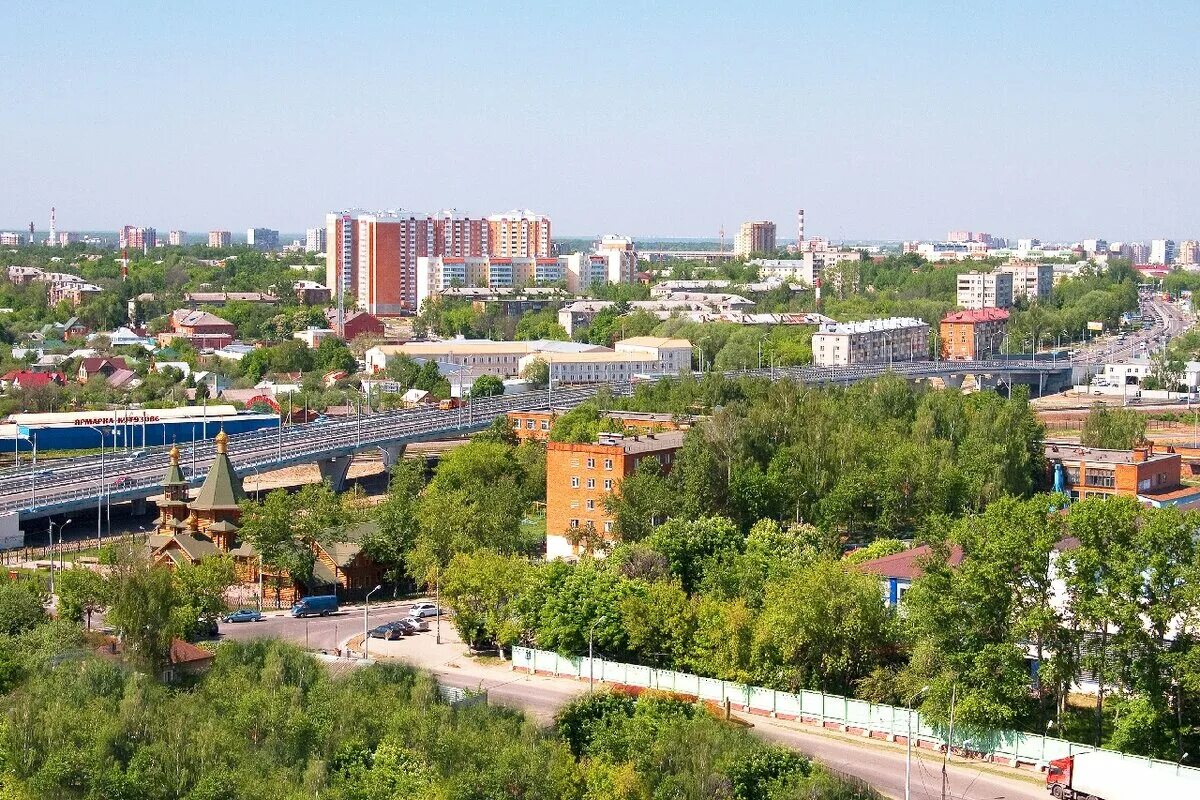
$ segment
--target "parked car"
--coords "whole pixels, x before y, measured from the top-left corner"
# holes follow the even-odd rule
[[[410,610],[409,615],[412,617],[422,618],[439,616],[441,612],[438,606],[431,602],[426,601],[415,604]]]
[[[223,621],[227,623],[257,622],[262,620],[262,615],[259,611],[249,608],[242,608],[225,615]]]
[[[388,624],[398,633],[397,638],[418,633],[416,628],[407,618],[394,621]]]
[[[430,623],[423,618],[413,616],[401,621],[410,628],[415,633],[417,632],[430,631]]]
[[[390,623],[386,623],[371,629],[368,634],[370,638],[387,639],[393,639],[400,638],[403,634],[397,632],[395,627]]]

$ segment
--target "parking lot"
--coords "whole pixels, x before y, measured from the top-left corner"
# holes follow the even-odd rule
[[[285,639],[310,649],[335,653],[339,648],[344,649],[350,638],[360,642],[364,627],[364,607],[350,606],[324,617],[293,618],[287,611],[266,611],[261,622],[219,623],[220,639],[243,640],[262,638]],[[412,601],[372,603],[369,616],[370,627],[407,617],[416,600]],[[391,643],[376,639],[371,640],[371,649],[383,644],[402,646],[410,640],[426,637],[432,640],[436,637],[436,618],[428,618],[431,630]],[[453,627],[444,618],[441,626],[444,639],[447,632]]]

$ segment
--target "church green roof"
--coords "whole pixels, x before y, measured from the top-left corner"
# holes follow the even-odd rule
[[[226,451],[227,436],[222,430],[216,437],[216,457],[194,501],[189,504],[189,508],[198,511],[236,510],[241,502],[247,499],[241,480],[234,469]]]

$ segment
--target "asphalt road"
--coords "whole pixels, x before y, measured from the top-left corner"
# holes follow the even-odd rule
[[[283,639],[303,645],[308,649],[332,652],[343,645],[349,638],[363,634],[364,615],[361,607],[344,609],[326,617],[314,616],[303,618],[294,618],[285,612],[268,612],[262,621],[242,623],[219,623],[219,637],[235,640],[246,640],[258,638],[270,638]],[[368,623],[373,627],[389,621],[407,617],[411,602],[399,604],[382,602],[378,605],[372,604]],[[435,625],[435,620],[429,619],[431,627]]]
[[[377,652],[387,649],[434,675],[442,684],[464,688],[487,688],[490,702],[520,710],[547,724],[558,709],[588,688],[586,682],[528,674],[503,667],[481,665],[462,656],[462,648],[448,621],[443,620],[445,645],[435,646],[433,630],[397,643],[379,643]],[[760,737],[804,753],[836,771],[862,779],[891,798],[904,797],[904,748],[873,740],[869,743],[855,737],[750,715],[737,714]],[[323,617],[299,619],[274,614],[257,623],[221,624],[219,634],[230,639],[280,638],[331,652],[364,629],[362,610],[358,608]],[[1044,788],[1030,780],[1005,776],[1003,768],[951,762],[947,797],[959,800],[1040,800],[1047,796]],[[941,758],[937,753],[914,752],[911,788],[913,800],[941,800]],[[411,602],[372,605],[370,616],[371,626],[407,615]]]

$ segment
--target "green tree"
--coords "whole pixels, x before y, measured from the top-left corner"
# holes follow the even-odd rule
[[[454,612],[454,623],[463,641],[477,648],[494,644],[510,645],[516,641],[520,633],[520,626],[514,619],[514,601],[526,588],[532,568],[528,561],[520,557],[506,556],[487,550],[480,550],[473,553],[460,553],[455,555],[442,575],[441,588],[443,599]]]
[[[1081,434],[1081,443],[1087,447],[1128,450],[1145,440],[1146,424],[1145,416],[1134,411],[1110,408],[1103,404],[1098,403],[1093,405],[1084,421],[1084,425]]]
[[[503,381],[499,377],[488,374],[479,376],[473,383],[470,391],[471,397],[481,399],[496,396],[503,395],[505,390]]]
[[[876,576],[858,572],[838,561],[820,559],[796,571],[792,576],[768,587],[763,610],[757,622],[756,645],[760,662],[772,665],[772,684],[792,688],[815,688],[838,693],[850,693],[854,683],[882,664],[895,646],[895,634],[891,615],[880,600],[880,588]]]
[[[91,630],[91,616],[102,609],[109,599],[109,585],[99,573],[89,569],[77,568],[62,571],[55,582],[58,599],[58,612],[60,618],[76,621],[85,620],[87,630]]]
[[[541,388],[546,387],[550,379],[550,367],[546,360],[541,358],[535,358],[525,367],[522,373],[522,377],[529,381],[533,386]]]
[[[167,664],[172,640],[183,633],[180,618],[176,612],[180,599],[175,580],[170,570],[152,565],[145,560],[135,560],[117,566],[109,577],[111,599],[106,615],[106,621],[118,631],[124,643],[126,658],[142,668],[155,673]]]
[[[14,635],[30,630],[45,621],[46,617],[42,597],[32,581],[5,581],[0,584],[0,633]]]

